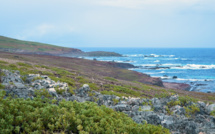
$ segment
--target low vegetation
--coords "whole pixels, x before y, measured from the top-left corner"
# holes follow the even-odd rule
[[[91,102],[79,103],[75,101],[74,102],[62,100],[63,101],[58,102],[58,106],[56,100],[49,100],[49,94],[44,90],[36,93],[37,96],[33,100],[29,99],[24,100],[19,98],[15,99],[8,97],[4,99],[5,92],[0,90],[0,115],[1,119],[0,124],[0,129],[2,133],[52,133],[73,133],[88,134],[92,133],[123,134],[121,133],[128,134],[146,133],[151,134],[167,134],[170,132],[161,126],[156,126],[148,124],[136,124],[133,120],[123,113],[117,112],[104,106],[100,106],[100,107],[96,104]],[[43,96],[43,99],[40,97]]]

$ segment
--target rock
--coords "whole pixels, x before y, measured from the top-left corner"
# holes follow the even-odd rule
[[[173,79],[177,79],[178,77],[177,76],[173,76]]]
[[[23,84],[21,83],[14,83],[15,87],[19,89],[23,89],[27,87]]]
[[[206,109],[208,113],[210,113],[215,110],[215,104],[212,104],[208,106],[207,105]]]
[[[141,111],[150,111],[151,110],[151,106],[145,105],[146,106],[141,106]]]

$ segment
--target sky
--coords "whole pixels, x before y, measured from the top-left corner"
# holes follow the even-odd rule
[[[196,48],[201,47],[215,47],[215,0],[18,0],[0,0],[0,35],[23,40],[34,41],[58,45],[68,47],[150,47],[166,47],[170,48],[179,47],[192,47]]]

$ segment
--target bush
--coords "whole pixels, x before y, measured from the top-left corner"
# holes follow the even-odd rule
[[[59,102],[59,105],[56,105],[56,101],[45,101],[38,96],[42,95],[36,94],[39,95],[33,99],[35,100],[28,99],[26,100],[18,98],[18,99],[9,98],[3,99],[5,95],[5,92],[0,91],[0,128],[0,133],[60,133],[58,132],[67,133],[74,133],[87,134],[91,133],[114,134],[120,134],[124,133],[135,134],[141,133],[146,134],[169,134],[169,130],[160,126],[156,126],[148,124],[136,124],[133,120],[123,113],[117,112],[104,106],[99,107],[98,105],[92,102],[88,102],[82,103],[67,101],[63,100]]]
[[[26,63],[18,62],[17,61],[17,65],[25,67],[30,68],[33,66],[31,65]]]
[[[214,116],[215,118],[215,110],[211,112],[210,115]]]
[[[0,83],[0,89],[4,89],[6,87]]]
[[[181,101],[171,101],[166,104],[170,107],[171,107],[182,104],[179,102]]]
[[[192,106],[184,107],[186,112],[185,116],[186,115],[188,118],[189,116],[190,118],[191,114],[195,114],[195,113],[200,111],[199,107],[198,107],[195,105],[190,105]]]
[[[10,64],[9,67],[9,69],[14,70],[18,70],[17,66],[14,64]]]
[[[112,81],[119,81],[115,79],[116,78],[108,77],[104,77],[104,79]]]
[[[0,64],[8,64],[8,62],[0,60]]]

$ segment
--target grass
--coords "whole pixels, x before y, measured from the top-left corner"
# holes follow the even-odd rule
[[[108,77],[104,77],[104,79],[112,81],[119,81],[115,79],[116,78]]]
[[[22,66],[27,68],[31,68],[33,66],[31,65],[26,63],[18,62],[17,61],[17,65]]]

